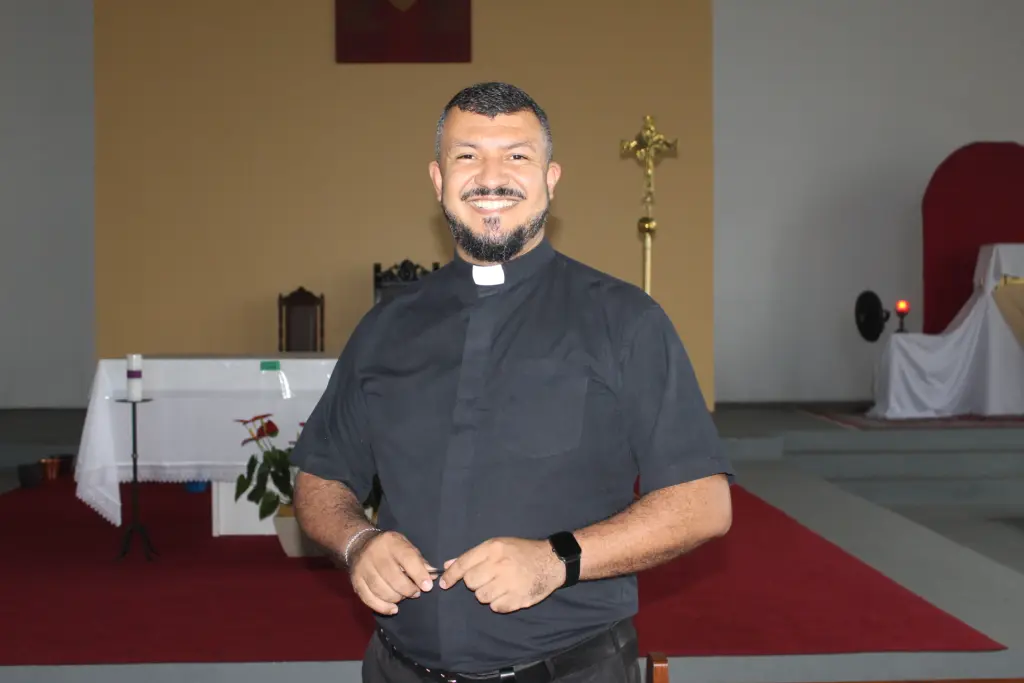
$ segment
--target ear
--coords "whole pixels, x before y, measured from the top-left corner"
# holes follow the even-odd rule
[[[556,162],[551,162],[548,166],[546,173],[546,182],[548,189],[549,198],[554,198],[554,191],[561,175],[561,166]]]
[[[439,203],[442,199],[442,192],[443,180],[440,167],[437,161],[433,161],[429,163],[428,169],[435,191],[435,195]]]

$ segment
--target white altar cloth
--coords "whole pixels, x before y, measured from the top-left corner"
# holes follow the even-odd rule
[[[144,397],[153,401],[137,405],[138,472],[140,481],[167,482],[210,481],[213,488],[214,533],[274,533],[270,519],[259,522],[256,505],[243,499],[236,504],[233,499],[234,483],[252,454],[259,454],[256,445],[240,446],[248,435],[244,426],[234,421],[270,412],[281,433],[275,440],[282,448],[295,438],[326,387],[337,358],[275,356],[246,358],[144,357],[143,368]],[[123,523],[119,482],[132,481],[130,405],[116,401],[126,395],[126,359],[102,359],[97,367],[76,463],[77,496],[115,526]],[[236,506],[237,519],[224,521]]]
[[[985,245],[980,249],[974,276],[975,289],[971,297],[945,331],[936,335],[913,333],[893,333],[886,341],[875,376],[875,404],[868,415],[889,420],[946,417],[964,415],[1024,415],[1024,350],[993,299],[992,293],[1000,283],[1003,276],[1024,277],[1024,244]]]

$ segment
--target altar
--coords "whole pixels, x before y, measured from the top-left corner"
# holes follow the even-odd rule
[[[259,453],[255,445],[241,445],[249,435],[241,420],[270,413],[281,434],[274,440],[279,447],[288,447],[317,403],[336,364],[336,358],[319,355],[288,354],[284,356],[242,357],[144,357],[144,397],[153,400],[137,405],[138,476],[140,481],[177,483],[209,481],[212,488],[212,535],[275,534],[272,519],[259,520],[257,506],[244,498],[234,501],[235,482],[251,456]],[[122,526],[122,505],[119,484],[132,480],[131,406],[117,401],[126,395],[126,359],[101,359],[95,374],[76,464],[77,496],[110,523]]]
[[[973,294],[948,327],[941,334],[894,333],[886,341],[875,376],[875,404],[869,415],[892,420],[970,415],[981,416],[1024,415],[1024,244],[987,244],[980,248],[975,269]]]

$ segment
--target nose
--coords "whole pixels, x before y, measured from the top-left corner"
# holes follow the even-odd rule
[[[476,179],[477,184],[482,187],[491,189],[507,185],[509,180],[504,164],[500,158],[485,158],[479,168]]]

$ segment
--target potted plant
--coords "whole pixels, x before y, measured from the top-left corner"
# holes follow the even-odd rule
[[[262,520],[272,516],[275,529],[283,550],[290,557],[321,555],[323,551],[302,532],[295,517],[293,505],[295,469],[290,458],[294,441],[286,448],[277,447],[272,440],[279,435],[279,429],[269,413],[246,419],[235,420],[247,429],[249,436],[241,442],[243,447],[254,444],[260,449],[260,455],[251,455],[244,474],[240,474],[236,482],[235,501],[240,500],[243,495],[251,502],[258,506],[258,516]]]

